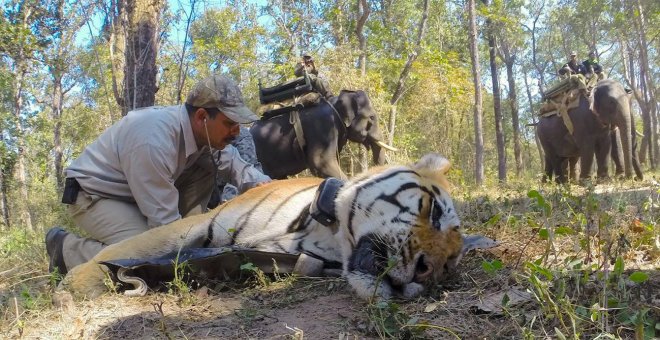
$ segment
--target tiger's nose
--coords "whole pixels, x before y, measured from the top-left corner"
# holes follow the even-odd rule
[[[424,255],[421,255],[417,262],[415,271],[414,282],[420,283],[425,281],[429,279],[433,272],[433,267],[431,263],[426,260]]]

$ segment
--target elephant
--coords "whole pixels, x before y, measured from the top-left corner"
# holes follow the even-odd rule
[[[372,151],[374,163],[381,165],[385,163],[385,148],[395,152],[397,150],[384,143],[378,124],[378,116],[372,106],[368,96],[363,90],[354,91],[342,90],[338,96],[325,100],[314,106],[306,107],[298,111],[304,137],[304,148],[300,146],[294,127],[290,121],[290,113],[279,115],[266,120],[260,120],[254,123],[250,129],[255,144],[257,155],[265,174],[275,179],[283,179],[309,168],[313,175],[320,177],[334,177],[342,179],[348,178],[340,168],[338,156],[348,140],[362,144]]]
[[[556,181],[562,183],[567,181],[567,167],[574,173],[578,157],[580,161],[580,180],[591,178],[593,160],[595,154],[597,166],[597,178],[602,179],[608,178],[608,164],[610,152],[615,154],[614,160],[617,165],[617,172],[621,171],[619,152],[623,155],[623,172],[627,178],[632,178],[633,166],[638,180],[643,178],[635,152],[635,144],[634,120],[630,110],[629,95],[621,84],[611,79],[605,79],[598,82],[593,90],[593,109],[591,109],[589,100],[584,96],[580,97],[578,107],[567,110],[574,128],[573,135],[569,132],[562,118],[557,115],[546,117],[541,117],[537,126],[537,133],[545,153],[545,177],[550,178],[555,177]],[[611,142],[617,138],[615,129],[619,131],[621,148],[617,149],[618,143]],[[615,149],[611,150],[614,143]]]

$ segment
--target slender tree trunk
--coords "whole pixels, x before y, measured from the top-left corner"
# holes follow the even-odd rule
[[[366,39],[363,33],[363,29],[366,22],[370,14],[370,8],[367,0],[357,0],[357,10],[358,20],[356,26],[356,33],[359,44],[359,50],[360,52],[358,64],[361,71],[362,78],[366,76],[366,57],[367,53],[366,46]]]
[[[471,55],[473,81],[475,90],[474,115],[475,149],[475,181],[478,186],[482,186],[484,179],[484,166],[483,162],[484,156],[483,131],[482,124],[482,97],[480,79],[479,54],[477,43],[476,8],[475,0],[468,0],[469,30],[470,51]]]
[[[14,84],[13,85],[14,118],[16,123],[17,159],[16,177],[21,200],[25,204],[21,204],[21,219],[27,230],[34,231],[31,215],[29,209],[29,195],[27,179],[27,172],[26,165],[24,131],[21,118],[23,105],[23,95],[22,91],[24,78],[27,68],[22,55],[17,61]]]
[[[497,58],[496,54],[497,39],[493,32],[492,20],[487,18],[486,23],[487,35],[489,50],[489,61],[492,85],[493,87],[493,99],[496,139],[496,143],[498,159],[498,181],[501,183],[505,183],[507,179],[506,170],[506,160],[505,141],[502,123],[501,96],[499,77],[499,72],[496,59]],[[485,6],[489,5],[489,0],[481,0]]]
[[[157,74],[156,59],[159,46],[160,24],[160,15],[163,5],[162,0],[126,0],[126,12],[128,21],[125,56],[126,64],[124,70],[124,100],[123,115],[134,109],[154,105],[157,88],[156,80]]]
[[[3,228],[0,228],[1,229],[7,228],[11,228],[9,216],[9,210],[7,198],[7,189],[5,173],[5,169],[8,168],[4,163],[4,159],[0,159],[0,212],[2,215],[2,222]]]
[[[367,55],[366,38],[363,33],[364,26],[370,14],[370,8],[367,0],[357,0],[357,12],[358,20],[356,26],[356,34],[359,44],[359,49],[360,53],[358,62],[358,66],[360,70],[361,78],[364,80],[366,76],[366,57]],[[359,147],[360,167],[362,172],[368,170],[368,153],[365,146],[360,144]]]
[[[542,65],[538,62],[537,55],[536,27],[539,19],[544,10],[545,2],[543,2],[540,8],[535,12],[532,26],[531,30],[532,40],[532,62],[537,72],[538,76],[538,85],[540,94],[543,96],[545,89],[545,78],[544,80],[546,64]]]
[[[512,124],[514,148],[514,153],[516,168],[516,177],[520,178],[524,170],[524,164],[523,166],[520,136],[519,109],[517,99],[517,92],[513,70],[515,57],[510,57],[505,59],[506,68],[507,70],[507,77],[509,89],[508,100],[510,107],[512,119]]]
[[[537,122],[535,118],[536,115],[534,111],[534,104],[529,83],[528,84],[528,79],[527,72],[524,72],[523,78],[525,85],[528,100],[531,113],[532,120],[535,127],[535,134],[534,132],[535,139],[535,143],[538,151],[541,164],[541,169],[545,169],[545,158],[544,151],[540,142],[540,140],[536,131],[536,126]]]
[[[188,65],[185,61],[185,56],[187,47],[192,44],[188,42],[189,38],[190,28],[192,21],[195,16],[195,6],[197,2],[196,0],[191,0],[190,3],[191,4],[190,13],[187,19],[186,28],[179,61],[179,66],[178,71],[176,93],[176,103],[180,104],[183,96],[182,93],[185,83],[187,72]]]
[[[389,132],[388,141],[391,146],[394,138],[397,110],[397,104],[405,91],[405,82],[411,70],[412,65],[417,58],[421,51],[421,45],[425,35],[428,17],[429,7],[429,0],[424,0],[423,11],[421,19],[418,26],[418,33],[414,49],[409,55],[406,63],[399,77],[396,88],[390,102],[390,110],[388,130]]]
[[[660,146],[658,143],[658,129],[657,102],[655,96],[656,88],[654,82],[653,75],[649,66],[648,51],[648,44],[646,34],[647,29],[645,20],[644,9],[640,0],[635,1],[637,11],[637,15],[633,15],[637,30],[640,48],[639,47],[640,57],[640,79],[645,85],[648,106],[650,118],[650,135],[647,137],[650,145],[649,152],[649,162],[652,169],[655,169],[658,165],[658,156],[660,153]]]
[[[54,123],[53,130],[53,143],[54,163],[56,182],[58,190],[63,190],[64,184],[62,158],[63,157],[61,141],[61,130],[62,126],[61,119],[63,97],[62,84],[62,77],[60,71],[54,71],[52,101],[51,105],[52,117]]]
[[[621,47],[620,51],[623,62],[624,70],[624,78],[627,84],[633,91],[633,95],[640,108],[643,125],[643,136],[638,153],[639,164],[644,164],[646,160],[646,154],[648,147],[648,136],[650,136],[651,126],[649,111],[644,96],[640,90],[637,83],[634,70],[635,66],[632,48],[631,48],[629,43],[624,42],[623,38],[619,38],[619,43]],[[631,114],[633,114],[632,105],[632,101],[630,101],[631,107]]]

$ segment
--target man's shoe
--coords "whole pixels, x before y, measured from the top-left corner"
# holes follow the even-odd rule
[[[52,227],[47,233],[45,239],[47,253],[49,257],[49,272],[52,273],[56,271],[63,276],[66,275],[67,271],[63,256],[63,245],[64,239],[69,233],[63,229],[59,227]]]

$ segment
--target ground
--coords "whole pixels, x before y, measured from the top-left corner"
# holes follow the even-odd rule
[[[95,300],[75,301],[65,293],[54,293],[53,277],[48,275],[41,234],[1,241],[0,268],[0,333],[9,338],[88,338],[287,339],[338,339],[400,338],[459,339],[546,338],[591,338],[609,336],[624,338],[652,338],[660,334],[660,234],[658,227],[660,216],[660,188],[652,182],[598,185],[595,190],[576,187],[543,186],[533,190],[517,187],[501,188],[493,192],[457,192],[453,194],[467,233],[487,235],[500,241],[500,247],[470,253],[461,264],[457,275],[444,282],[431,286],[423,296],[411,301],[370,302],[358,300],[342,278],[307,278],[254,276],[243,282],[210,281],[194,288],[174,283],[160,292],[152,292],[143,297],[128,297],[111,292]],[[19,257],[34,260],[22,265]]]

